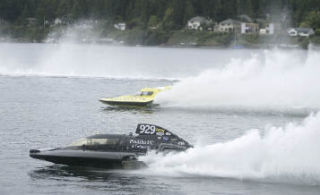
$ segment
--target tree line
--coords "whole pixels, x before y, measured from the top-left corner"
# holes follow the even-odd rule
[[[72,22],[83,19],[88,19],[106,20],[114,22],[126,22],[129,26],[145,28],[148,26],[161,24],[164,29],[179,29],[185,26],[188,20],[194,16],[202,16],[210,18],[218,22],[227,18],[233,18],[241,14],[246,14],[253,18],[264,18],[269,14],[275,19],[281,20],[284,13],[289,17],[291,25],[296,26],[310,26],[316,29],[320,27],[320,0],[0,0],[0,19],[9,23],[18,25],[24,23],[26,18],[36,18],[39,24],[44,20],[53,21],[57,18],[65,18]]]

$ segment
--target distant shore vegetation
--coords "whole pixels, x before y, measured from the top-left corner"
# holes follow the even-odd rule
[[[306,47],[309,43],[320,44],[320,5],[318,0],[230,0],[226,1],[222,0],[1,0],[0,5],[0,41],[10,40],[21,42],[56,42],[73,39],[81,42],[135,45],[157,45],[187,47],[203,46],[208,47],[265,47],[278,44],[291,47]]]

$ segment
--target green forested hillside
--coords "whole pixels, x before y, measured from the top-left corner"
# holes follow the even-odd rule
[[[269,15],[269,19],[280,21],[284,19],[288,20],[289,25],[296,26],[312,27],[315,30],[320,29],[320,0],[0,0],[0,23],[10,24],[9,28],[1,31],[19,34],[17,36],[22,35],[21,29],[27,22],[26,18],[35,18],[35,25],[40,27],[44,26],[44,21],[51,23],[57,18],[61,18],[69,24],[82,19],[93,19],[109,21],[111,25],[116,22],[126,22],[129,29],[147,29],[151,26],[156,26],[163,31],[169,31],[182,29],[190,18],[197,15],[211,18],[214,21],[218,22],[227,18],[233,18],[241,14],[246,14],[253,18],[265,18]],[[49,30],[40,29],[33,29],[32,33],[38,34],[37,37],[44,34]]]

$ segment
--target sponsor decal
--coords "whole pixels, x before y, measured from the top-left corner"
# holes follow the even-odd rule
[[[165,134],[162,132],[156,132],[156,135],[163,136]]]
[[[154,143],[154,141],[152,140],[143,140],[135,139],[131,139],[129,143],[131,144],[135,144],[148,145],[153,145]]]
[[[165,131],[165,130],[158,128],[156,128],[156,132],[160,132],[164,133]]]
[[[148,147],[145,145],[137,145],[136,147],[140,149],[146,149]]]
[[[163,140],[166,141],[170,140],[169,139],[169,137],[165,136],[163,136]]]

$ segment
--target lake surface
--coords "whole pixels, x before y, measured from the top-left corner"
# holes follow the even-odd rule
[[[320,55],[317,51],[247,50],[192,49],[176,48],[115,47],[102,45],[44,44],[26,44],[0,43],[0,194],[197,194],[320,194],[320,145],[318,139],[320,135],[319,94],[318,64]],[[77,139],[97,133],[125,133],[134,132],[137,124],[142,122],[156,124],[172,131],[196,146],[185,153],[174,155],[162,156],[151,154],[143,158],[149,165],[147,169],[130,171],[97,169],[62,166],[29,158],[29,149],[57,147],[66,145]],[[135,93],[145,87],[153,87],[173,85],[172,90],[159,95],[156,101],[161,106],[149,108],[121,108],[109,107],[100,103],[98,98]]]

